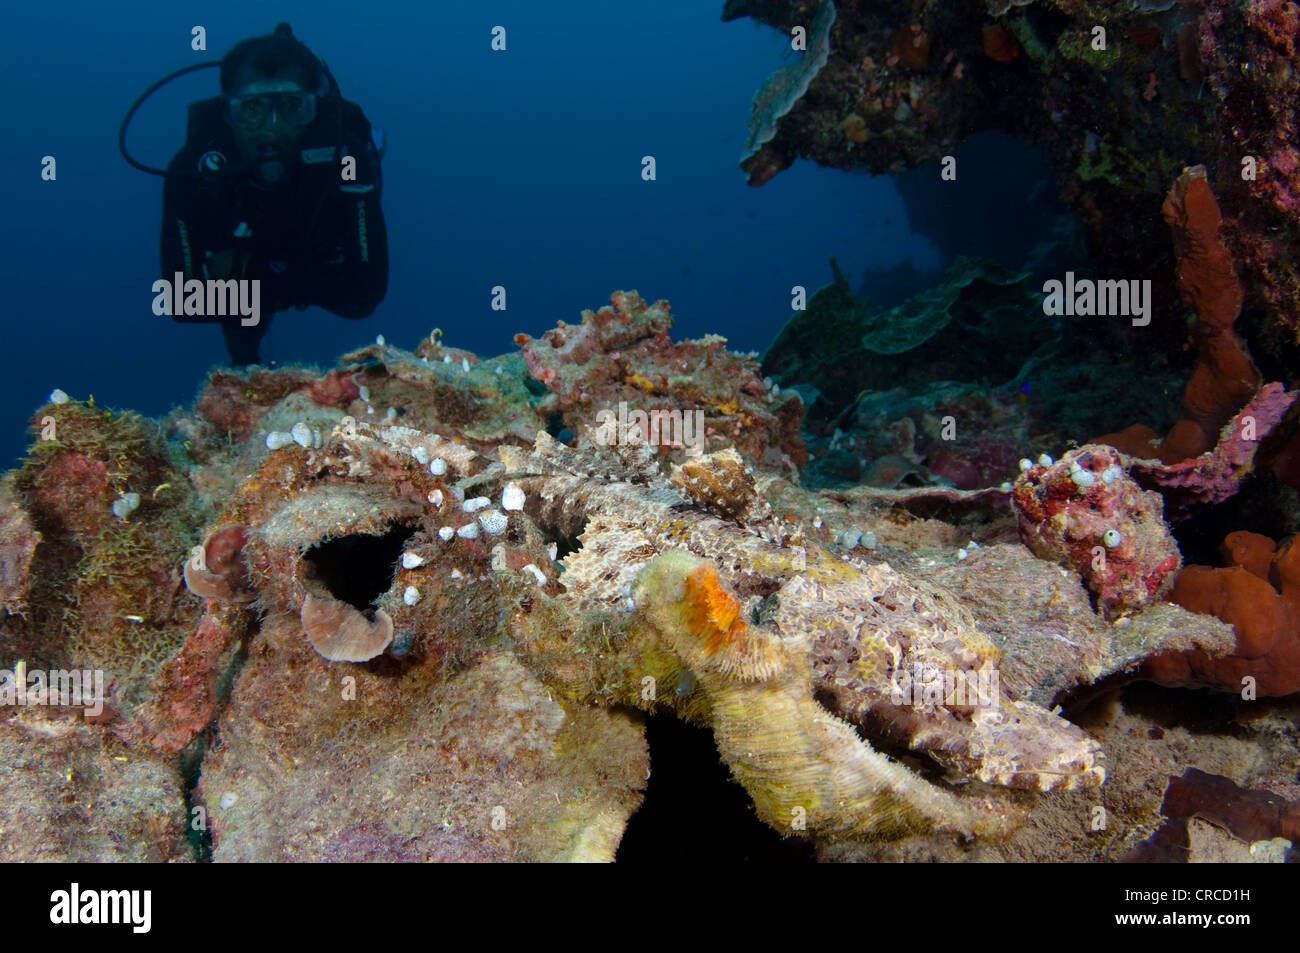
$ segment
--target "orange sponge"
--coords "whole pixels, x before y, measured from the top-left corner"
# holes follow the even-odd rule
[[[1238,532],[1227,535],[1222,548],[1233,565],[1227,568],[1188,566],[1178,574],[1170,600],[1193,612],[1210,614],[1235,627],[1237,647],[1232,655],[1214,659],[1199,651],[1161,656],[1149,660],[1144,671],[1153,680],[1173,687],[1212,687],[1240,693],[1253,678],[1257,696],[1281,696],[1300,691],[1300,548],[1294,537],[1274,551],[1272,540],[1254,533]]]

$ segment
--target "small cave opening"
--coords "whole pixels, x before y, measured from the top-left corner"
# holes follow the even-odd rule
[[[582,544],[578,538],[581,534],[581,529],[578,534],[570,535],[558,533],[552,534],[547,541],[555,543],[557,548],[556,561],[562,560],[582,548]]]
[[[547,433],[561,443],[566,443],[574,438],[573,432],[567,427],[561,414],[557,412],[549,415],[547,421]]]
[[[681,863],[684,859],[699,862],[730,863],[741,861],[772,863],[807,863],[815,860],[810,840],[784,837],[757,818],[746,790],[732,779],[720,757],[711,732],[668,715],[651,715],[647,720],[646,730],[651,762],[651,773],[642,807],[631,817],[616,854],[616,861],[631,864]]]
[[[321,586],[332,596],[364,612],[373,608],[378,599],[391,587],[400,556],[417,529],[414,525],[396,524],[381,534],[349,534],[320,540],[304,553],[302,558],[307,568],[307,576]]]
[[[546,544],[555,544],[556,548],[555,560],[559,561],[581,549],[583,544],[579,539],[585,530],[588,522],[586,518],[570,519],[562,525],[546,521],[544,514],[533,511],[529,511]]]

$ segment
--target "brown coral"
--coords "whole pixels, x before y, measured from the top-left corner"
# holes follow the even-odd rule
[[[229,603],[246,603],[256,598],[256,593],[250,588],[242,558],[242,550],[248,539],[247,527],[236,525],[226,527],[213,533],[186,561],[183,572],[186,587],[196,595]]]
[[[392,643],[394,631],[391,617],[382,610],[375,610],[373,619],[367,619],[362,612],[342,601],[308,594],[303,602],[301,620],[304,631],[314,648],[325,658],[332,661],[363,662],[378,656]]]

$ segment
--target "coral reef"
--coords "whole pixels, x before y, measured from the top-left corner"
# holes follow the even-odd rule
[[[1080,3],[1075,0],[1031,0],[1027,3],[941,4],[920,0],[884,5],[842,0],[830,34],[828,60],[758,152],[742,161],[752,183],[760,184],[802,157],[837,168],[891,173],[951,154],[959,143],[979,130],[1001,130],[1048,146],[1065,201],[1084,219],[1094,260],[1102,273],[1159,273],[1170,264],[1161,250],[1159,198],[1181,168],[1203,161],[1211,168],[1214,189],[1226,200],[1225,242],[1242,269],[1248,299],[1268,304],[1275,321],[1293,338],[1300,307],[1300,276],[1290,254],[1300,223],[1294,173],[1300,166],[1297,150],[1297,7],[1286,0],[1210,0],[1195,4]],[[803,0],[728,2],[723,19],[751,17],[785,32],[810,19],[811,9]],[[1179,332],[1167,313],[1158,322],[1172,339]]]
[[[1220,240],[1221,213],[1201,165],[1184,171],[1175,181],[1163,205],[1163,213],[1173,232],[1179,293],[1197,314],[1197,361],[1183,394],[1183,415],[1163,441],[1152,448],[1148,428],[1136,426],[1106,441],[1134,455],[1155,457],[1168,465],[1197,457],[1213,448],[1223,427],[1259,389],[1260,376],[1234,328],[1242,303],[1243,291],[1228,252]]]
[[[41,539],[40,534],[32,527],[30,519],[17,500],[11,484],[7,481],[0,484],[0,611],[11,614],[21,614],[29,581],[29,570],[36,547]]]
[[[1171,464],[1164,464],[1155,459],[1132,459],[1129,468],[1138,482],[1163,494],[1170,518],[1181,518],[1202,507],[1227,500],[1240,490],[1246,478],[1254,469],[1255,459],[1264,438],[1270,434],[1297,398],[1297,393],[1285,393],[1281,384],[1275,382],[1263,386],[1251,401],[1224,426],[1212,451]],[[1145,453],[1138,444],[1139,457]]]
[[[1168,572],[1158,503],[1123,476],[1119,453],[1089,446],[1021,477],[1016,487],[964,490],[945,485],[817,491],[799,485],[801,400],[765,385],[752,358],[728,353],[720,339],[672,343],[667,308],[619,291],[609,306],[490,361],[444,345],[436,332],[409,351],[380,341],[344,356],[336,369],[215,372],[192,408],[174,411],[162,426],[72,401],[40,410],[58,424],[13,477],[0,539],[5,566],[4,650],[27,661],[107,668],[113,686],[101,719],[68,708],[6,711],[0,731],[48,737],[52,750],[120,751],[137,770],[126,828],[155,830],[149,851],[173,857],[194,808],[202,810],[213,860],[611,859],[650,769],[644,715],[676,717],[706,727],[760,819],[785,836],[807,837],[824,855],[922,850],[954,859],[1020,855],[1105,791],[1116,735],[1067,720],[1059,705],[1109,679],[1130,680],[1147,661],[1235,652],[1230,625],[1156,600]],[[1004,502],[1014,494],[1026,520],[1071,534],[1086,495],[1134,534],[1103,579],[1070,551],[1059,568],[1018,546]],[[703,446],[644,431],[611,439],[592,412],[653,391],[651,408],[704,415]],[[0,777],[0,815],[41,814],[41,821],[95,829],[104,816],[57,813],[44,793],[54,781],[26,767]],[[1060,856],[1115,858],[1123,844],[1089,840],[1063,839]],[[1140,841],[1157,809],[1143,800],[1121,811]],[[945,465],[933,447],[928,464],[952,473],[965,450]],[[109,780],[72,779],[78,797]]]
[[[22,615],[5,620],[6,651],[38,668],[104,669],[114,709],[136,706],[149,696],[148,684],[197,622],[198,612],[181,597],[181,563],[192,539],[201,506],[155,424],[133,413],[119,413],[72,401],[40,408],[32,420],[38,437],[22,467],[12,477],[28,525],[40,534],[30,560],[25,592],[15,598],[26,605]],[[0,545],[30,546],[31,533],[9,527]]]
[[[836,16],[835,4],[830,0],[822,0],[811,22],[805,29],[806,41],[812,45],[806,48],[797,63],[780,68],[772,74],[755,95],[742,161],[748,159],[775,136],[778,122],[807,91],[809,85],[827,62],[829,33]],[[756,180],[750,184],[762,184]]]
[[[187,838],[189,816],[184,795],[184,782],[175,765],[158,755],[125,745],[97,728],[83,724],[76,715],[46,714],[37,709],[21,709],[0,719],[0,803],[6,835],[0,846],[0,858],[7,862],[54,862],[101,863],[108,862],[163,863],[193,860],[193,852]]]
[[[900,306],[876,311],[850,291],[848,283],[832,260],[835,281],[815,293],[805,309],[792,317],[763,356],[762,370],[783,388],[815,381],[819,396],[829,404],[822,414],[839,412],[863,391],[903,387],[916,391],[937,381],[969,381],[994,386],[1013,380],[1038,349],[1055,339],[1056,329],[1044,318],[1037,298],[1025,287],[1025,275],[1013,273],[992,262],[962,257],[949,268],[936,286],[916,295]],[[1038,321],[1008,320],[1037,312]]]
[[[611,304],[595,312],[584,310],[580,326],[563,322],[537,339],[516,335],[531,376],[551,391],[539,404],[540,413],[555,416],[578,438],[596,430],[615,414],[619,439],[647,439],[677,463],[684,457],[683,434],[688,426],[701,451],[732,446],[750,462],[797,469],[807,461],[798,430],[803,408],[797,394],[774,391],[760,376],[753,356],[728,352],[725,339],[716,335],[675,343],[667,336],[673,320],[666,300],[648,306],[636,291],[611,295]],[[703,430],[694,428],[695,414],[702,415]]]

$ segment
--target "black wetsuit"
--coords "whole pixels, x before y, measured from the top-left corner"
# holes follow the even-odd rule
[[[238,317],[174,315],[177,321],[221,321],[232,364],[243,365],[258,362],[258,345],[276,312],[315,305],[348,319],[368,316],[386,293],[388,266],[385,222],[382,213],[380,164],[368,122],[360,107],[340,98],[321,98],[315,121],[302,133],[277,189],[262,188],[241,165],[233,135],[224,118],[224,101],[219,97],[191,104],[186,144],[171,161],[168,172],[205,170],[203,175],[169,175],[165,180],[161,240],[162,277],[171,282],[178,271],[187,279],[225,278],[260,279],[260,322],[245,328]],[[232,274],[208,275],[204,262],[227,249],[235,250]],[[355,179],[343,179],[342,157],[355,157]]]

